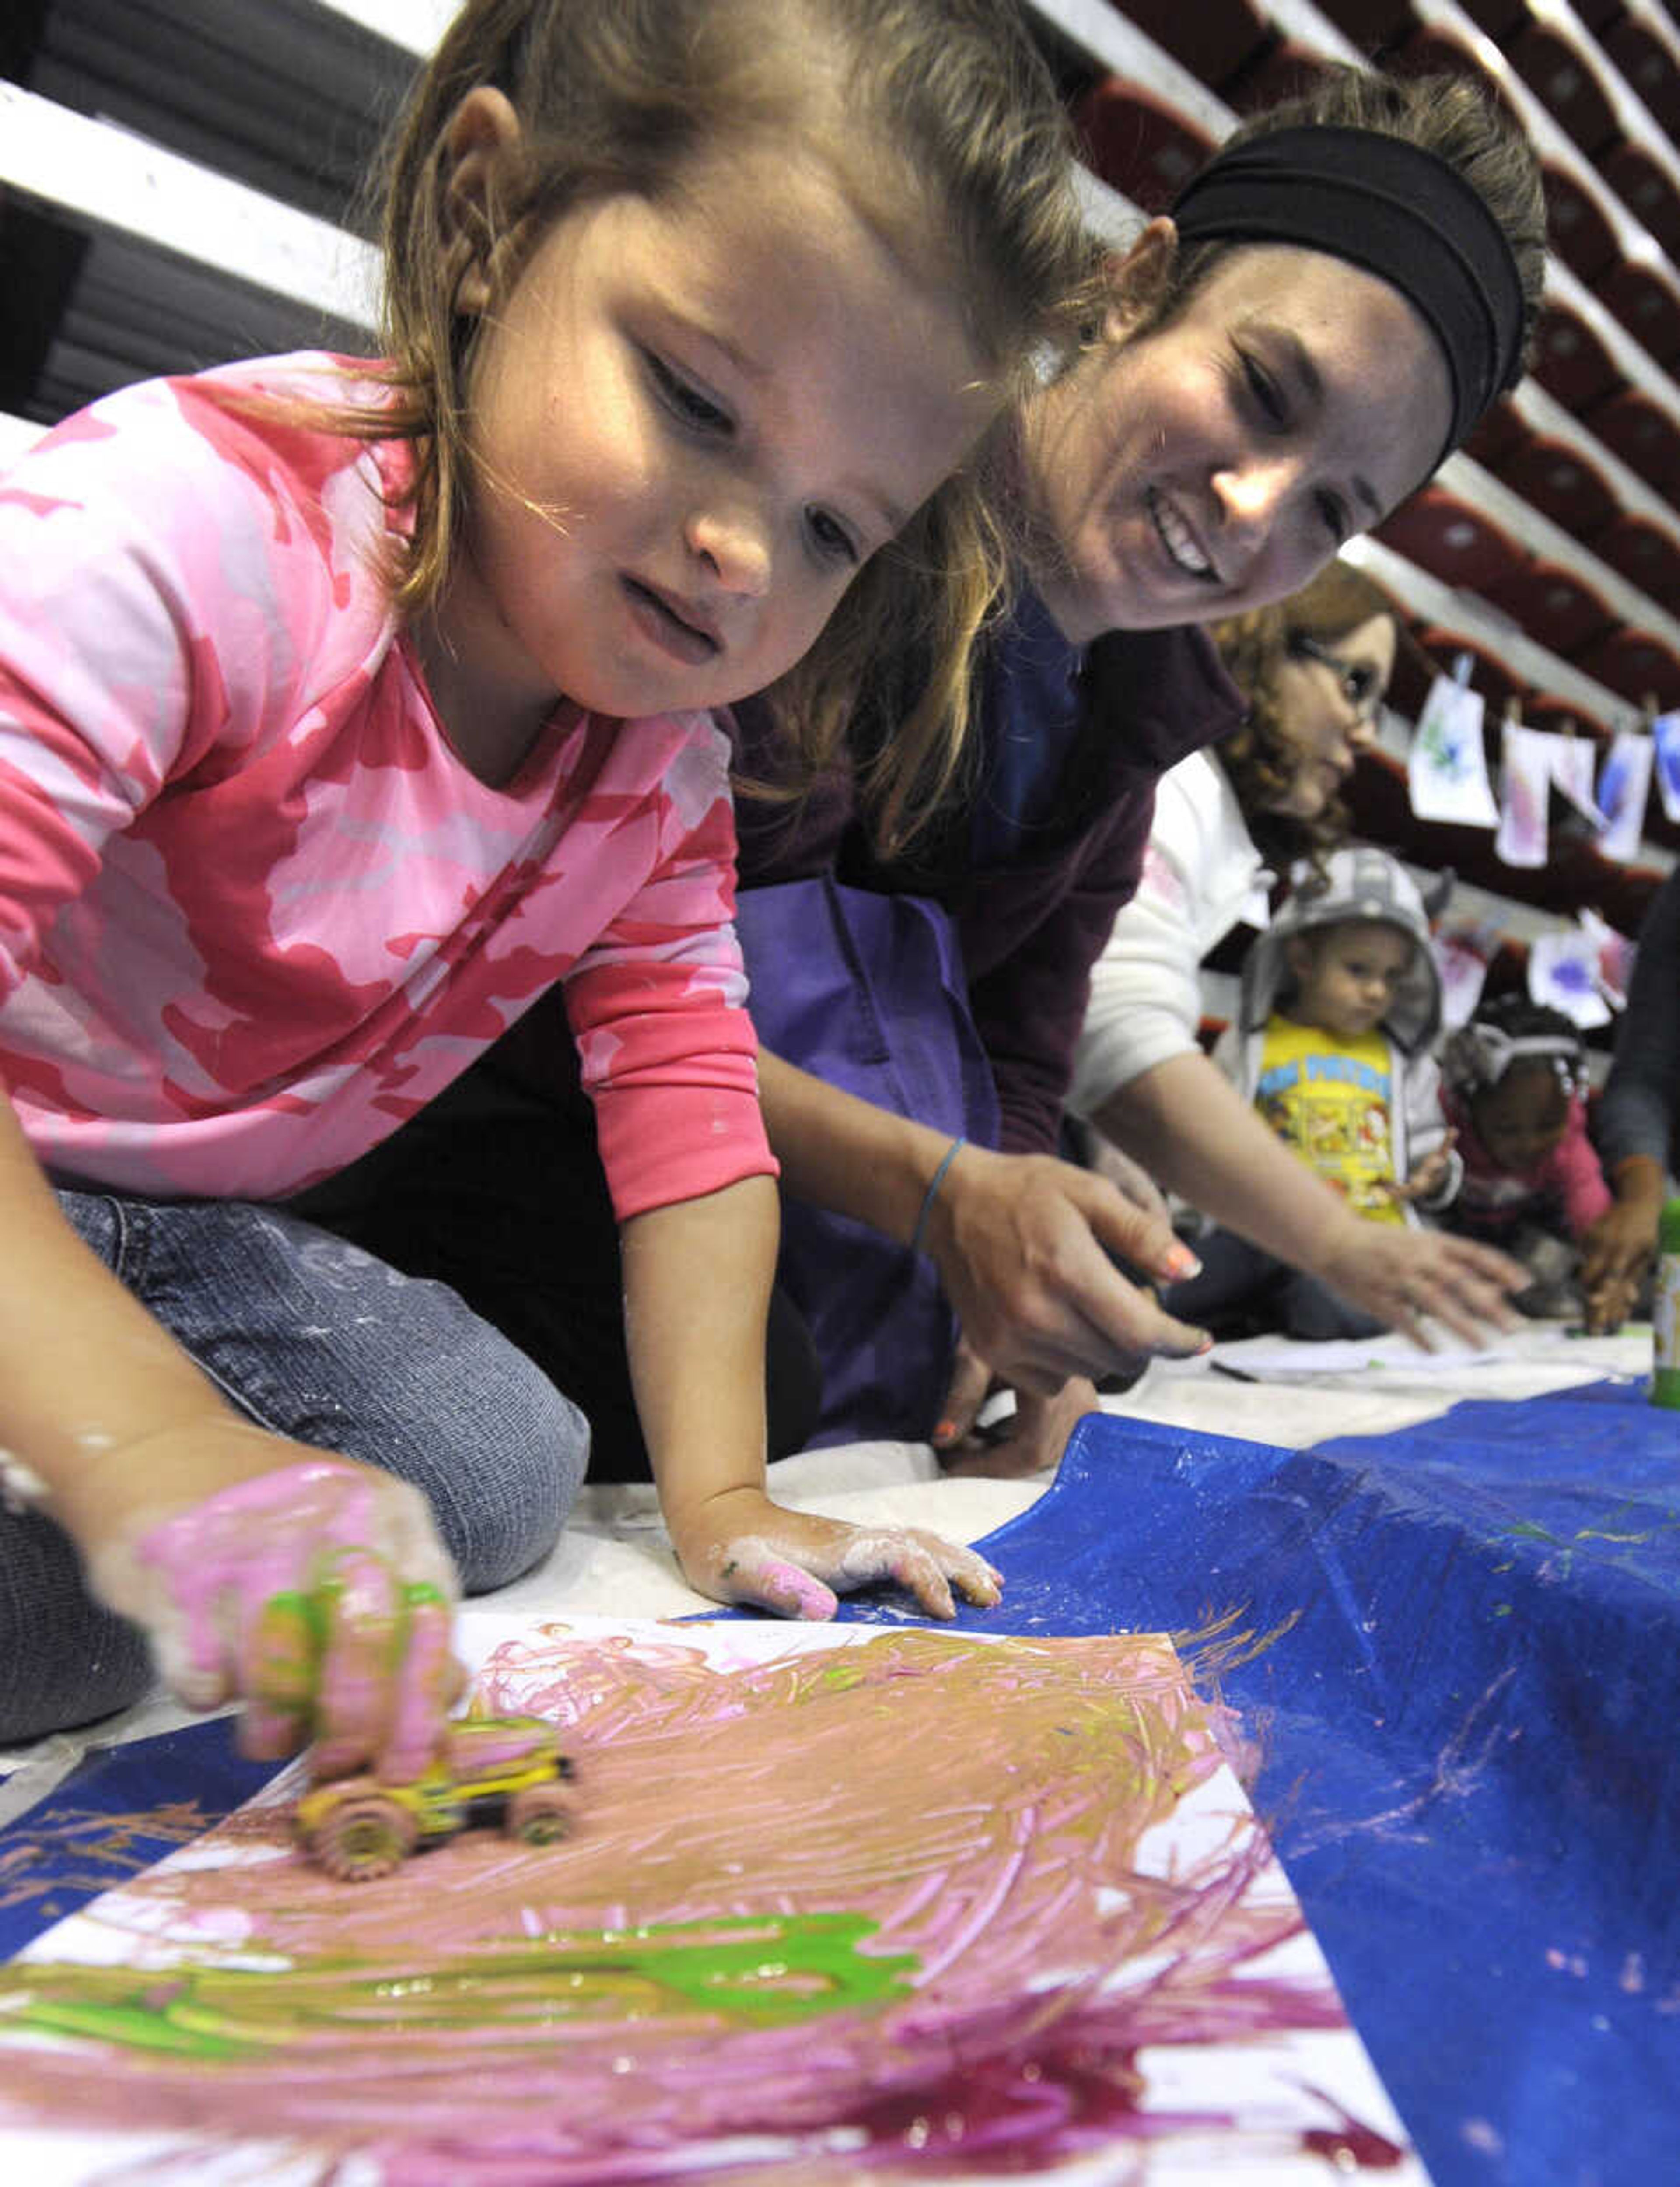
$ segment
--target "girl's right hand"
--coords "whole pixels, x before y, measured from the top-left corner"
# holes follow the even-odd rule
[[[199,1709],[241,1699],[240,1750],[256,1758],[279,1758],[312,1741],[312,1773],[319,1779],[371,1768],[387,1782],[408,1782],[421,1774],[435,1751],[461,1677],[449,1650],[455,1574],[419,1492],[379,1469],[264,1434],[244,1422],[199,1422],[188,1435],[248,1444],[225,1455],[223,1478],[256,1453],[269,1469],[233,1479],[195,1502],[133,1514],[97,1543],[83,1543],[93,1591],[149,1633],[164,1678],[183,1702]],[[191,1453],[204,1469],[213,1453]]]
[[[1586,1325],[1592,1334],[1612,1333],[1633,1308],[1643,1278],[1655,1254],[1660,1201],[1618,1199],[1584,1234],[1579,1280],[1586,1303]]]
[[[756,1488],[739,1487],[722,1493],[692,1508],[671,1529],[680,1562],[692,1586],[718,1601],[750,1605],[797,1619],[825,1620],[834,1616],[840,1595],[881,1581],[893,1581],[912,1593],[926,1615],[946,1620],[955,1616],[952,1588],[979,1605],[989,1608],[1001,1598],[1001,1576],[978,1554],[923,1530],[894,1526],[864,1526],[787,1510]]]

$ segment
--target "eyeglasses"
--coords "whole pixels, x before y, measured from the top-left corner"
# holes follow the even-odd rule
[[[1374,722],[1380,711],[1386,683],[1381,671],[1372,663],[1347,661],[1306,634],[1295,632],[1289,639],[1289,651],[1295,657],[1312,660],[1329,668],[1335,677],[1344,700],[1357,720],[1367,723]]]

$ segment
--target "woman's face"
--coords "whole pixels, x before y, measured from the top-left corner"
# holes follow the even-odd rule
[[[1302,586],[1350,537],[1379,521],[1430,473],[1451,423],[1450,388],[1444,357],[1431,333],[1399,292],[1381,279],[1320,251],[1267,245],[1241,248],[1218,266],[1166,326],[1130,335],[1123,303],[1110,314],[1110,340],[1030,400],[1022,433],[1031,497],[1048,544],[1035,577],[1054,619],[1070,643],[1084,644],[1104,632],[1205,622],[1281,599]],[[1155,222],[1115,273],[1116,294],[1147,286],[1172,236],[1170,223]]]
[[[1293,777],[1286,791],[1270,803],[1270,811],[1307,822],[1318,818],[1351,774],[1361,751],[1368,747],[1375,734],[1376,711],[1392,674],[1397,638],[1394,621],[1379,613],[1335,639],[1322,641],[1313,654],[1290,654],[1281,665],[1275,677],[1276,717],[1294,762]]]

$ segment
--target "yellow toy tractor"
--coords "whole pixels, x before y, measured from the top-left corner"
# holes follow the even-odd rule
[[[389,1785],[365,1774],[317,1785],[299,1801],[295,1815],[296,1831],[306,1850],[328,1873],[343,1881],[369,1881],[391,1874],[422,1842],[440,1841],[477,1823],[499,1823],[508,1836],[533,1845],[548,1844],[569,1832],[576,1813],[570,1761],[559,1751],[558,1729],[538,1718],[464,1718],[451,1724],[443,1751],[418,1781]]]

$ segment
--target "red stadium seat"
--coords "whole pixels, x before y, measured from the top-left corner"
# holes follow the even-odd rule
[[[1322,0],[1322,10],[1352,42],[1368,53],[1374,53],[1399,37],[1412,20],[1409,0]]]
[[[1554,733],[1572,734],[1590,737],[1596,745],[1608,745],[1612,737],[1611,724],[1571,698],[1535,690],[1524,700],[1523,720],[1526,726]]]
[[[1486,514],[1438,483],[1424,487],[1375,530],[1375,537],[1451,586],[1481,593],[1531,559],[1526,547]]]
[[[1526,690],[1520,679],[1491,647],[1446,625],[1430,624],[1419,633],[1422,646],[1450,672],[1460,655],[1469,653],[1473,663],[1472,684],[1484,697],[1486,722],[1490,732],[1496,730],[1510,700],[1524,700]],[[1497,741],[1490,747],[1497,754]]]
[[[1074,120],[1086,146],[1090,165],[1100,178],[1150,213],[1166,210],[1213,148],[1214,140],[1145,87],[1110,76],[1093,87],[1074,106]]]
[[[1490,407],[1464,443],[1464,451],[1476,461],[1503,476],[1504,465],[1530,442],[1531,430],[1509,399],[1502,397]]]
[[[1524,8],[1525,22],[1500,41],[1504,55],[1572,139],[1591,158],[1620,134],[1613,100],[1603,80],[1599,63],[1582,44],[1566,22],[1537,15],[1533,9]]]
[[[1639,388],[1625,388],[1587,412],[1582,421],[1649,486],[1666,498],[1672,501],[1680,492],[1680,427],[1666,408],[1655,402]]]
[[[1285,37],[1261,48],[1223,88],[1223,95],[1241,115],[1255,114],[1311,89],[1324,68],[1323,56],[1311,48]]]
[[[1672,257],[1680,257],[1680,195],[1672,168],[1644,144],[1625,139],[1599,154],[1599,166],[1606,181],[1633,216],[1649,230]]]
[[[1610,606],[1582,577],[1566,567],[1538,559],[1510,571],[1487,588],[1486,596],[1492,604],[1511,616],[1534,641],[1565,659],[1572,659],[1607,633],[1615,618]]]
[[[1602,44],[1631,87],[1672,139],[1680,138],[1680,35],[1668,43],[1636,15],[1623,15],[1620,20],[1608,20],[1599,34]]]
[[[1621,509],[1617,496],[1604,476],[1568,444],[1537,434],[1507,454],[1497,471],[1501,481],[1578,539],[1586,540],[1610,524]]]
[[[1116,11],[1161,47],[1206,87],[1216,88],[1233,75],[1269,35],[1266,12],[1251,0],[1115,0]]]
[[[1526,9],[1524,0],[1462,0],[1464,10],[1487,36],[1500,44],[1525,20]]]
[[[1603,302],[1654,360],[1663,364],[1680,355],[1680,279],[1664,259],[1645,263],[1626,258],[1607,270],[1600,280]]]
[[[1680,655],[1655,634],[1623,627],[1580,654],[1576,665],[1637,706],[1652,703],[1661,711],[1680,705]]]
[[[1608,526],[1592,541],[1593,549],[1607,564],[1669,612],[1680,617],[1680,514],[1667,527],[1638,513],[1620,511]]]
[[[1623,389],[1624,380],[1611,351],[1588,320],[1561,302],[1551,301],[1542,308],[1537,328],[1533,368],[1536,379],[1566,408],[1578,416],[1603,403]]]

